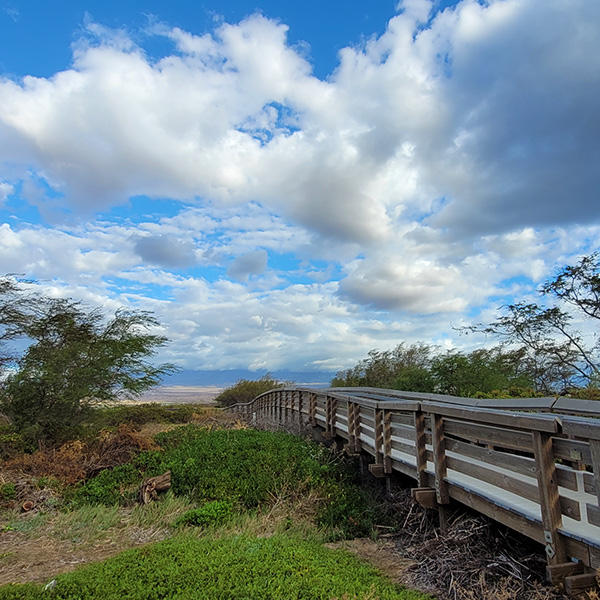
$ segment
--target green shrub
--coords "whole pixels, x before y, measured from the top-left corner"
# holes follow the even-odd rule
[[[182,535],[167,541],[124,552],[104,562],[90,565],[73,572],[58,576],[51,594],[43,591],[43,586],[23,586],[13,585],[0,588],[0,600],[36,600],[51,597],[57,600],[84,600],[101,598],[105,600],[131,600],[175,598],[179,600],[209,600],[238,598],[246,600],[297,600],[345,598],[349,600],[426,600],[426,595],[400,588],[347,552],[326,548],[316,542],[281,536],[262,538],[247,536],[233,536],[217,539],[195,539]]]
[[[96,476],[75,489],[72,493],[71,504],[78,507],[88,504],[116,505],[123,505],[133,500],[135,496],[132,488],[141,484],[143,477],[138,468],[131,463],[127,463],[110,469],[103,470]]]
[[[135,490],[144,479],[171,470],[172,493],[205,505],[197,510],[198,525],[209,524],[212,509],[215,516],[227,503],[239,505],[243,509],[255,508],[275,498],[313,492],[322,498],[316,520],[317,524],[329,530],[332,538],[370,535],[376,524],[388,524],[373,493],[360,487],[356,468],[351,462],[338,459],[325,447],[287,433],[252,430],[209,430],[190,425],[157,435],[156,440],[162,447],[161,451],[144,452],[134,458],[132,462],[101,473],[81,486],[73,493],[72,504],[78,506],[85,504],[123,505],[133,500]]]
[[[147,404],[127,405],[121,405],[96,409],[92,416],[93,423],[102,427],[115,427],[123,423],[129,423],[140,426],[149,423],[187,423],[191,421],[195,412],[197,412],[201,407],[191,404],[171,405],[167,406],[155,403],[145,403]]]
[[[175,526],[188,525],[203,527],[214,525],[220,525],[226,522],[232,516],[234,506],[232,502],[224,501],[215,501],[207,503],[199,508],[188,511],[176,520]]]
[[[4,502],[14,500],[16,497],[16,488],[14,483],[2,483],[0,486],[0,502]]]
[[[260,395],[275,388],[280,387],[282,384],[276,380],[268,373],[257,380],[252,380],[240,379],[234,385],[227,388],[214,399],[218,406],[225,407],[240,403],[246,403],[250,402]]]
[[[218,500],[231,500],[249,508],[255,507],[270,498],[286,492],[300,492],[320,485],[328,468],[312,457],[315,452],[310,443],[296,436],[280,432],[271,432],[252,430],[221,430],[211,431],[190,427],[178,431],[168,432],[157,437],[158,442],[168,448],[174,439],[178,444],[165,451],[161,470],[170,470],[172,475],[172,486],[175,494],[185,494],[199,502]]]

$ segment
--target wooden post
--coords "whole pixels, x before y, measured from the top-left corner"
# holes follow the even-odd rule
[[[589,443],[591,456],[592,460],[592,464],[594,481],[596,489],[596,493],[598,501],[598,505],[600,508],[600,440],[589,439]]]
[[[356,404],[354,414],[354,438],[355,436],[354,445],[354,449],[357,453],[362,450],[361,431],[361,406],[358,404]]]
[[[414,414],[415,442],[416,461],[418,486],[422,488],[428,484],[426,471],[427,467],[427,454],[425,428],[425,417],[423,411],[417,410]]]
[[[289,416],[289,396],[290,392],[287,390],[283,393],[285,393],[284,406],[284,421],[287,425],[288,422]]]
[[[299,397],[298,398],[298,423],[301,428],[302,428],[304,423],[303,414],[303,398],[304,392],[300,391],[298,393]]]
[[[448,485],[445,479],[447,472],[447,466],[445,450],[444,421],[442,416],[435,414],[433,417],[433,425],[432,432],[434,463],[435,469],[435,480],[436,498],[439,505],[438,512],[439,510],[440,529],[443,534],[446,534],[448,530],[448,513],[446,505],[450,502]]]
[[[317,393],[310,393],[309,400],[309,422],[312,427],[316,427],[316,413]]]
[[[330,417],[331,421],[330,428],[330,433],[333,438],[335,438],[337,434],[336,430],[337,420],[337,398],[332,397],[330,407]]]
[[[347,419],[348,433],[348,444],[347,449],[349,453],[354,453],[356,444],[355,437],[355,413],[356,407],[355,403],[348,401],[347,409],[348,421]]]
[[[388,475],[392,473],[392,439],[391,416],[391,411],[384,411],[383,420],[383,435],[384,453],[383,451],[384,472]]]
[[[294,418],[295,406],[296,396],[296,392],[294,389],[290,394],[290,418],[293,422]]]
[[[332,398],[330,396],[326,396],[325,417],[325,430],[322,436],[326,439],[330,439],[332,435],[331,430],[332,408],[331,403]]]
[[[448,483],[444,480],[447,475],[447,470],[445,448],[444,426],[443,417],[440,415],[433,415],[433,431],[432,431],[434,463],[435,469],[435,487],[437,500],[439,504],[445,504],[449,503]]]
[[[383,477],[385,473],[384,464],[384,419],[383,410],[377,409],[375,411],[375,429],[374,433],[375,451],[375,464],[369,465],[369,471],[376,477]]]
[[[552,436],[546,432],[532,431],[534,453],[536,464],[536,472],[540,499],[541,513],[545,539],[547,560],[550,565],[559,564],[567,562],[566,543],[557,530],[562,526],[562,518],[552,441]]]

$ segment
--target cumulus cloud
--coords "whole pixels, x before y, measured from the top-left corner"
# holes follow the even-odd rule
[[[257,199],[320,234],[365,244],[391,234],[395,217],[426,218],[433,227],[448,229],[456,236],[510,230],[515,224],[537,226],[598,219],[600,124],[595,100],[600,92],[600,58],[596,50],[600,5],[578,0],[567,6],[558,0],[529,2],[510,0],[482,4],[464,1],[436,15],[424,25],[433,3],[424,1],[403,2],[384,34],[360,47],[342,49],[339,68],[326,83],[312,76],[309,62],[286,43],[287,26],[256,14],[237,24],[222,24],[212,33],[199,37],[178,28],[160,30],[176,43],[178,52],[154,63],[123,33],[88,24],[96,43],[83,40],[76,46],[72,68],[48,79],[31,77],[0,83],[0,120],[12,143],[0,146],[5,161],[17,146],[21,159],[47,175],[49,185],[65,192],[72,204],[93,209],[119,202],[136,193],[184,199],[205,198],[226,202]]]
[[[196,262],[195,249],[194,244],[188,241],[181,241],[169,235],[150,235],[137,239],[134,246],[135,251],[142,260],[147,263],[160,266],[167,268],[180,268],[192,266]]]
[[[293,360],[288,344],[306,361],[331,366],[330,356],[318,355],[316,348],[327,346],[343,367],[350,358],[347,340],[353,338],[354,354],[401,339],[451,339],[445,321],[465,319],[527,286],[533,287],[577,255],[600,246],[600,114],[596,108],[600,90],[600,3],[581,0],[493,0],[483,3],[463,0],[439,13],[429,0],[404,0],[382,35],[341,50],[337,69],[324,81],[315,77],[303,53],[287,44],[287,25],[256,14],[238,23],[222,23],[205,35],[157,24],[153,34],[172,40],[177,50],[158,60],[149,59],[140,40],[88,21],[86,35],[75,44],[72,66],[48,78],[0,79],[0,205],[13,207],[14,197],[38,209],[43,225],[0,225],[0,267],[67,282],[74,291],[82,280],[97,302],[146,303],[165,317],[180,349],[171,351],[183,362],[193,355],[211,368]],[[137,194],[186,204],[176,215],[118,223],[60,219],[67,210],[86,215],[126,202]],[[187,268],[185,277],[168,272]]]
[[[257,276],[262,274],[267,267],[268,259],[268,255],[265,249],[260,249],[236,258],[227,270],[227,275],[231,278],[240,281],[247,281],[250,276]]]
[[[12,185],[7,182],[3,181],[0,180],[0,205],[2,205],[7,198],[7,197],[13,193],[14,189]]]

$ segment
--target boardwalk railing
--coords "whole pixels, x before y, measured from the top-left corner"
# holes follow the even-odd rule
[[[387,477],[398,471],[416,480],[413,496],[424,506],[439,508],[441,517],[450,500],[455,500],[543,544],[547,555],[549,579],[555,583],[564,580],[568,593],[574,593],[593,584],[593,572],[600,566],[600,403],[562,398],[499,400],[481,400],[367,388],[331,388],[320,390],[290,386],[269,391],[247,404],[236,405],[231,409],[247,417],[265,418],[284,424],[310,425],[322,429],[325,437],[344,440],[348,452],[366,452],[375,459],[369,468],[376,477]]]

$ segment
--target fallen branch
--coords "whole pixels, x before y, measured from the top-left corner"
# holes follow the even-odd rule
[[[156,500],[158,492],[167,491],[171,486],[171,472],[167,471],[161,475],[149,479],[143,482],[139,491],[139,502],[142,504],[147,504],[154,500]]]

